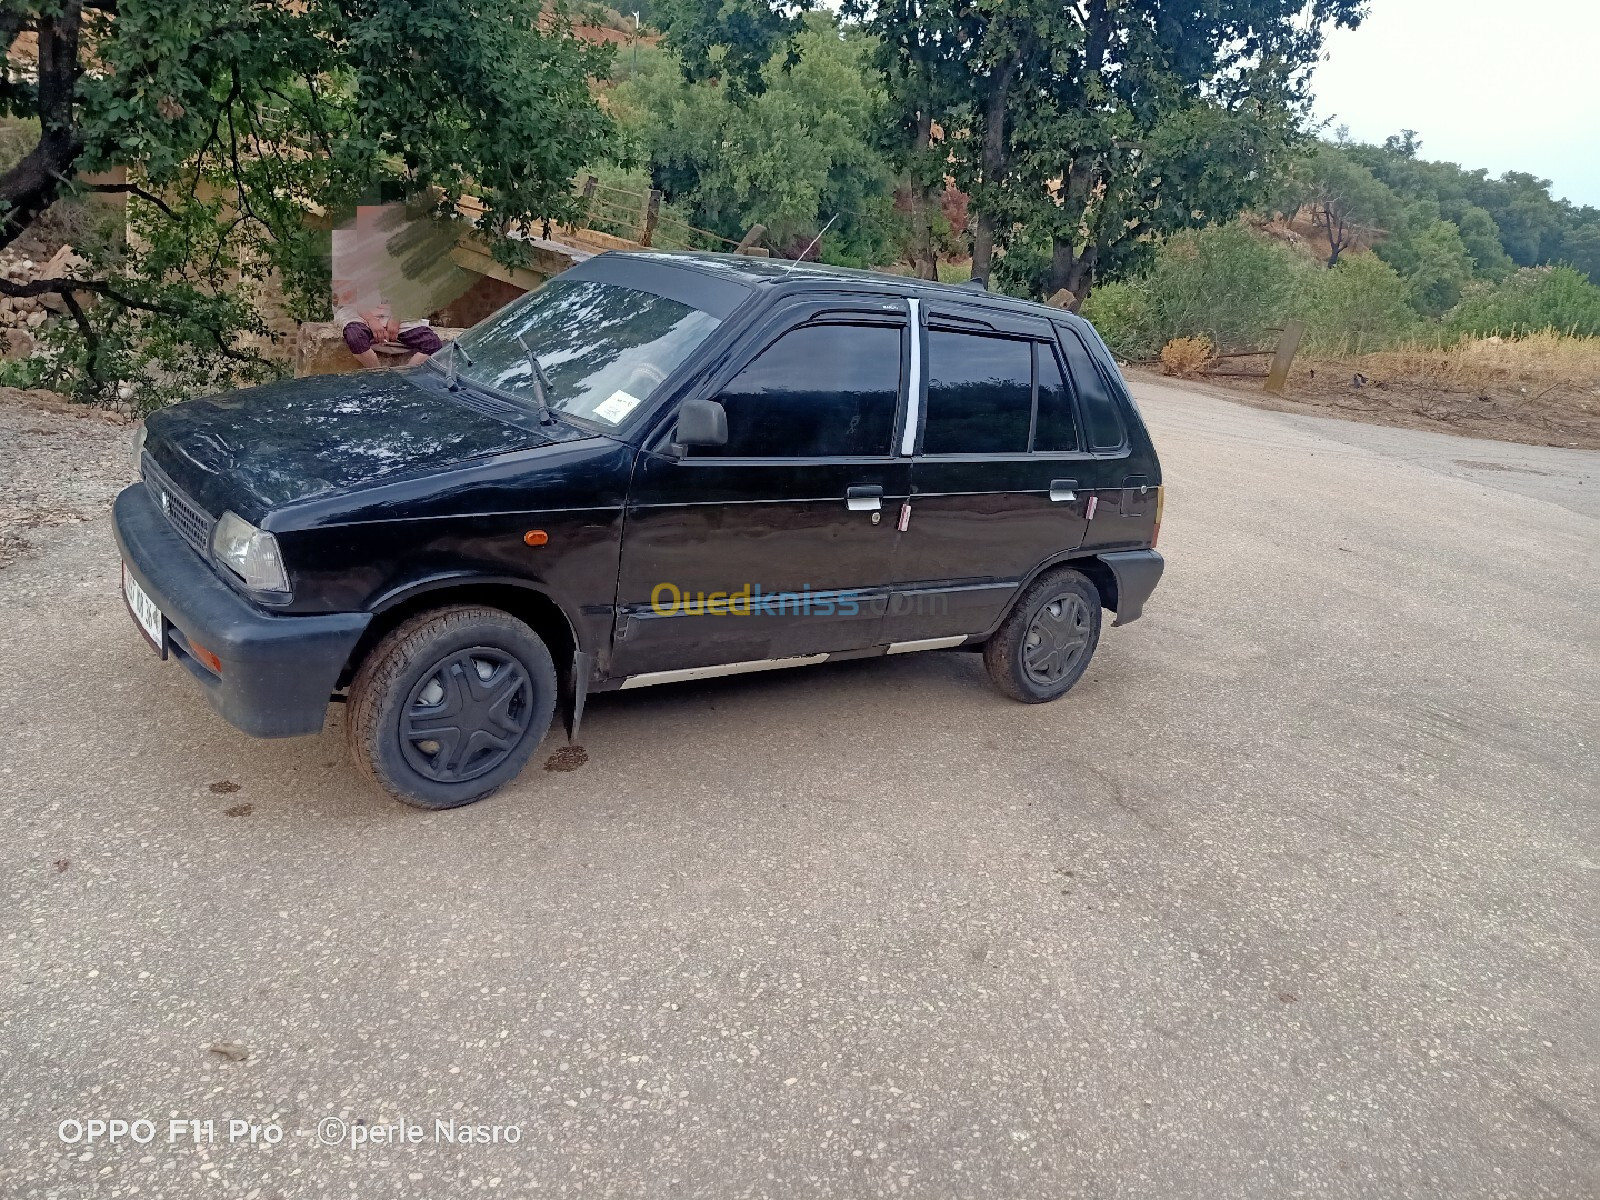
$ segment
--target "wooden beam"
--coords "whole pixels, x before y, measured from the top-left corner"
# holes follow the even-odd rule
[[[469,272],[501,281],[526,291],[537,290],[548,279],[573,265],[573,260],[541,262],[538,268],[508,267],[498,262],[484,250],[472,245],[459,243],[449,252],[452,261]],[[536,258],[555,260],[562,257],[547,251],[535,251]]]
[[[662,191],[651,188],[648,194],[643,223],[640,233],[639,242],[644,247],[650,247],[659,217],[659,212],[662,199]]]
[[[755,224],[745,234],[734,251],[735,254],[753,256],[764,255],[765,251],[759,248],[755,244],[766,234],[766,227],[762,224]]]
[[[1280,396],[1284,394],[1291,366],[1297,353],[1306,328],[1306,323],[1301,320],[1286,321],[1265,386],[1266,391]]]

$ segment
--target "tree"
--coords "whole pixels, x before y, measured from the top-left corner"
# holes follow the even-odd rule
[[[764,73],[771,57],[782,50],[786,67],[798,61],[792,45],[802,26],[801,13],[811,7],[810,0],[798,0],[794,3],[770,3],[766,0],[656,0],[652,7],[652,22],[663,31],[664,44],[677,55],[685,80],[691,83],[723,81],[733,93],[758,94],[765,88]]]
[[[769,240],[778,245],[809,243],[831,218],[833,223],[822,246],[832,260],[863,264],[879,260],[890,240],[893,172],[875,146],[882,101],[871,41],[858,32],[841,33],[830,14],[810,13],[792,44],[777,47],[766,66],[757,92],[740,92],[709,82],[687,82],[674,55],[657,53],[642,59],[639,75],[616,89],[613,102],[629,140],[636,144],[653,181],[668,201],[688,211],[695,225],[735,239],[756,223],[766,226]]]
[[[1341,148],[1320,142],[1292,175],[1290,189],[1291,202],[1283,206],[1287,212],[1296,207],[1307,209],[1327,244],[1327,266],[1337,266],[1342,254],[1354,246],[1377,241],[1401,218],[1397,196],[1368,169],[1350,157]]]
[[[951,98],[941,122],[966,134],[950,140],[958,180],[972,193],[974,211],[974,276],[988,276],[994,254],[1026,239],[1048,238],[1049,252],[1040,290],[1067,289],[1081,302],[1102,262],[1110,262],[1140,238],[1234,215],[1239,201],[1267,187],[1275,158],[1294,139],[1293,116],[1304,103],[1306,73],[1318,57],[1325,28],[1331,23],[1354,26],[1363,14],[1363,0],[1222,0],[1186,5],[1163,0],[1088,0],[1065,6],[1041,0],[974,0],[965,6],[922,13],[925,32],[967,66],[965,94]],[[1234,179],[1223,187],[1222,171],[1193,170],[1193,154],[1214,132],[1223,138],[1217,149],[1236,154]]]
[[[1592,283],[1600,284],[1600,210],[1589,207],[1577,211],[1562,238],[1559,250],[1559,260],[1584,273]]]
[[[0,283],[0,295],[58,295],[74,320],[60,360],[86,392],[141,373],[151,385],[176,370],[223,379],[264,365],[239,342],[240,332],[261,329],[250,288],[273,275],[302,312],[327,303],[315,222],[383,186],[433,198],[437,213],[454,216],[468,191],[485,204],[478,226],[487,232],[571,211],[570,177],[606,145],[612,125],[590,95],[589,79],[606,68],[607,53],[571,38],[564,16],[531,0],[297,0],[295,4],[228,0],[8,0],[0,20],[0,43],[8,47],[24,31],[38,37],[37,78],[9,71],[0,90],[0,113],[38,118],[38,142],[0,181],[0,247],[18,238],[59,198],[113,191],[129,196],[129,244],[95,259],[81,277]],[[501,238],[497,252],[514,259],[517,245]]]
[[[950,166],[950,147],[934,134],[941,120],[949,122],[964,97],[969,66],[961,55],[961,42],[947,33],[957,22],[948,0],[847,0],[842,10],[872,34],[876,64],[883,80],[885,125],[884,149],[903,179],[911,214],[910,256],[916,275],[930,280],[939,277],[934,230],[939,201]]]
[[[1374,248],[1378,257],[1397,271],[1406,281],[1411,290],[1413,307],[1424,316],[1438,317],[1459,303],[1464,287],[1474,276],[1474,262],[1457,226],[1440,218],[1438,204],[1428,201],[1418,201],[1406,208],[1390,234]]]

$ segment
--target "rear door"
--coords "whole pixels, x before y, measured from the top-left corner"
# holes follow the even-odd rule
[[[630,492],[623,539],[613,674],[627,676],[731,664],[767,663],[872,646],[880,635],[898,510],[909,493],[909,461],[896,455],[911,342],[904,300],[806,301],[784,306],[758,329],[702,394],[723,404],[730,429],[728,445],[674,453],[664,431],[638,459]]]
[[[1059,329],[1060,346],[1078,402],[1085,445],[1089,453],[1079,470],[1090,517],[1083,540],[1085,550],[1106,551],[1141,548],[1149,544],[1154,516],[1155,487],[1160,481],[1153,463],[1136,454],[1121,404],[1103,369],[1095,361],[1083,339],[1070,326]]]
[[[911,497],[897,520],[901,530],[894,561],[894,588],[885,625],[885,640],[896,643],[947,641],[987,630],[998,620],[1021,580],[1043,559],[1077,548],[1084,536],[1087,505],[1080,468],[1085,459],[1076,412],[1049,322],[975,307],[935,304],[928,307],[920,361],[924,366],[915,435],[903,448],[914,450]]]

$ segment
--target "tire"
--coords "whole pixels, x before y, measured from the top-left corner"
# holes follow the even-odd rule
[[[398,800],[425,809],[451,809],[483,799],[519,774],[548,730],[557,700],[557,677],[549,649],[530,627],[499,609],[461,605],[412,616],[387,634],[361,665],[350,687],[346,734],[356,766]]]
[[[1099,640],[1102,618],[1100,593],[1089,579],[1075,570],[1065,568],[1050,572],[1029,585],[983,650],[984,662],[992,681],[1003,694],[1022,703],[1041,703],[1055,700],[1069,691],[1085,672]]]

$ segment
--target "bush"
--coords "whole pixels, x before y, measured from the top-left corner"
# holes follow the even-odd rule
[[[1330,271],[1315,260],[1237,223],[1178,235],[1159,248],[1146,271],[1133,279],[1097,286],[1083,307],[1083,315],[1094,323],[1115,353],[1130,360],[1150,361],[1174,340],[1202,338],[1215,350],[1271,349],[1286,320],[1301,316],[1308,322],[1307,348],[1318,351],[1375,350],[1412,336],[1419,326],[1410,285],[1395,270],[1370,253],[1347,255]]]
[[[1418,316],[1412,305],[1412,287],[1393,268],[1369,252],[1345,257],[1334,269],[1317,272],[1309,281],[1302,307],[1308,326],[1305,347],[1314,352],[1361,353],[1393,345],[1417,332]]]
[[[1096,285],[1082,307],[1081,314],[1093,324],[1114,354],[1125,360],[1142,360],[1150,358],[1160,344],[1152,344],[1152,335],[1148,333],[1149,317],[1145,289],[1135,282],[1115,281]]]
[[[1163,374],[1187,378],[1196,374],[1211,360],[1213,348],[1209,340],[1204,337],[1182,337],[1169,342],[1161,349],[1160,360]]]
[[[1576,336],[1600,336],[1600,289],[1571,267],[1533,268],[1518,271],[1498,285],[1481,285],[1471,290],[1446,319],[1446,327],[1454,336],[1523,336],[1548,330]]]
[[[1106,284],[1093,291],[1082,310],[1116,351],[1129,359],[1149,360],[1173,339],[1203,337],[1216,348],[1250,349],[1267,343],[1295,307],[1316,264],[1282,244],[1263,238],[1239,224],[1182,233],[1166,242],[1155,255],[1147,271],[1122,285]]]

